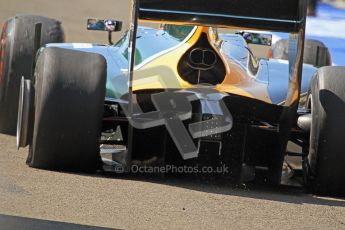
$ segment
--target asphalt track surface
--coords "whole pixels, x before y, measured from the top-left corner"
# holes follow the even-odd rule
[[[143,176],[123,176],[96,174],[77,174],[61,172],[53,172],[29,168],[25,164],[27,149],[16,151],[15,138],[0,134],[0,229],[101,229],[105,228],[128,229],[235,229],[294,229],[298,228],[309,229],[345,229],[345,199],[319,197],[307,194],[299,189],[285,187],[275,190],[257,187],[244,189],[235,187],[223,181],[207,181],[196,178],[167,178]],[[112,0],[94,1],[86,0],[60,1],[36,0],[25,1],[16,0],[0,0],[0,22],[15,14],[22,13],[40,14],[63,20],[68,42],[105,42],[106,34],[85,31],[86,17],[115,18],[128,21],[128,0]]]

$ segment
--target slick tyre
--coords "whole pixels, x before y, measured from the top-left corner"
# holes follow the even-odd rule
[[[35,115],[33,128],[32,141],[30,145],[27,163],[32,167],[51,170],[80,171],[92,171],[96,169],[100,166],[101,160],[99,152],[99,141],[101,132],[106,83],[106,62],[103,56],[96,54],[51,47],[52,48],[45,48],[39,55],[35,70]]]
[[[330,53],[328,49],[325,45],[325,44],[320,41],[311,39],[307,39],[306,41],[305,39],[303,61],[304,63],[319,67],[328,66],[332,65],[332,62]],[[288,40],[286,39],[281,39],[275,43],[272,49],[272,58],[277,59],[289,60],[288,59]]]
[[[16,135],[16,128],[18,105],[20,84],[22,76],[26,79],[31,79],[33,64],[36,54],[34,49],[35,37],[35,24],[40,23],[42,24],[40,47],[48,43],[58,43],[64,41],[64,35],[63,30],[59,21],[52,19],[38,16],[26,15],[20,15],[9,19],[4,23],[1,35],[0,62],[0,132],[5,134]]]
[[[309,161],[312,173],[311,188],[313,192],[317,193],[326,194],[345,195],[345,140],[344,142],[345,128],[345,67],[323,67],[318,70],[311,83],[311,102],[312,118],[310,136],[310,140]]]

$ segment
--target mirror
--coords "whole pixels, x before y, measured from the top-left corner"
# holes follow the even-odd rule
[[[88,19],[87,22],[87,29],[90,30],[101,31],[116,32],[121,31],[122,27],[122,23],[123,22],[109,19],[104,20],[92,19]]]
[[[238,32],[246,41],[249,44],[259,45],[270,46],[272,45],[272,35],[270,34],[265,34],[257,33],[247,32],[241,31],[243,32]]]

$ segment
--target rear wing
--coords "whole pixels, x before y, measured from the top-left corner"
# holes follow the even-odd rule
[[[299,98],[303,60],[303,53],[305,32],[305,28],[307,5],[307,0],[132,0],[132,19],[133,25],[132,30],[136,35],[136,28],[138,20],[162,23],[195,25],[238,28],[245,29],[284,32],[290,33],[289,46],[289,85],[286,99],[285,106],[293,106],[297,109]]]
[[[307,0],[216,0],[140,0],[139,5],[139,19],[150,21],[170,23],[178,23],[196,25],[204,25],[226,27],[238,27],[252,29],[259,29],[271,31],[292,32],[297,32],[302,28],[304,28],[306,12]]]
[[[283,114],[280,123],[284,124],[280,130],[281,140],[285,140],[285,137],[291,126],[298,107],[302,68],[306,11],[307,0],[131,0],[131,9],[132,9],[129,33],[130,40],[128,44],[128,74],[129,78],[128,93],[128,113],[130,118],[135,112],[134,105],[137,103],[133,96],[133,88],[135,56],[138,22],[140,20],[162,23],[181,24],[222,27],[235,27],[249,29],[258,29],[272,31],[290,32],[289,47],[289,85]],[[125,170],[129,170],[131,163],[132,146],[133,136],[133,126],[129,124],[128,131],[128,150],[123,157]]]

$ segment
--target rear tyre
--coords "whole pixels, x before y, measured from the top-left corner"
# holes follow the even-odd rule
[[[104,105],[106,77],[106,62],[103,56],[96,54],[57,48],[45,48],[40,54],[38,58],[35,71],[36,83],[34,128],[27,163],[32,167],[53,170],[82,171],[91,171],[96,169],[100,166],[101,160],[99,152],[99,140],[101,133],[102,121]]]
[[[34,50],[35,32],[35,23],[42,23],[41,38],[41,42],[40,47],[48,43],[56,43],[64,41],[64,34],[61,25],[61,23],[53,19],[38,16],[26,15],[21,15],[8,19],[4,24],[1,37],[0,62],[0,132],[5,134],[16,135],[16,128],[19,92],[20,84],[23,75],[26,79],[30,79],[32,72],[33,62],[36,55]]]
[[[318,70],[311,83],[311,92],[312,98],[311,102],[312,116],[310,140],[309,162],[312,170],[313,178],[311,182],[312,190],[317,193],[345,195],[345,140],[344,142],[345,128],[345,67],[324,67]]]
[[[311,39],[307,39],[306,41],[305,39],[304,52],[303,61],[304,63],[313,65],[319,67],[332,65],[331,55],[330,54],[328,49],[325,44],[320,41]],[[289,60],[288,59],[288,40],[286,39],[281,39],[275,43],[272,49],[272,58],[277,59]]]

